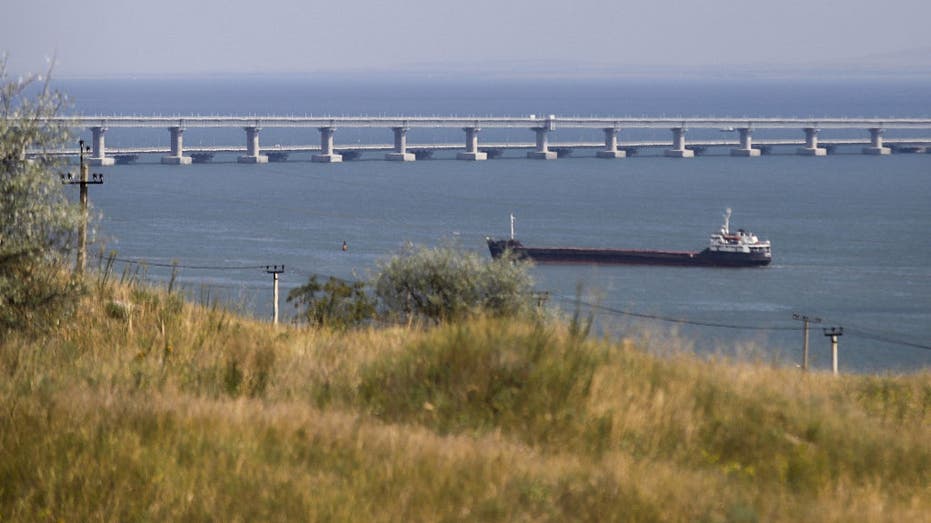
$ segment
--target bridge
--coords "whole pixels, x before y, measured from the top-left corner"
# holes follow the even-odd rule
[[[170,148],[126,148],[109,151],[116,154],[165,154],[160,161],[167,164],[190,164],[193,158],[184,153],[242,152],[238,159],[242,163],[267,163],[269,153],[312,152],[311,161],[329,163],[343,161],[333,140],[336,128],[384,128],[393,131],[393,144],[372,144],[347,146],[342,149],[385,151],[385,160],[414,161],[416,157],[412,150],[460,149],[457,159],[474,161],[488,159],[488,149],[529,149],[528,158],[549,160],[557,159],[559,149],[596,148],[598,158],[624,158],[628,150],[643,147],[663,147],[665,156],[683,158],[694,157],[695,151],[710,147],[729,147],[732,156],[755,157],[773,145],[797,145],[797,155],[824,156],[832,145],[862,145],[863,154],[890,155],[893,146],[927,147],[931,139],[882,140],[886,129],[931,129],[931,118],[704,118],[559,117],[555,115],[510,117],[342,116],[101,116],[54,117],[51,122],[74,128],[90,129],[93,138],[90,162],[94,165],[111,165],[116,161],[106,153],[105,134],[111,128],[165,128],[170,134]],[[245,146],[183,148],[183,134],[186,128],[242,128],[245,133]],[[320,146],[260,147],[259,136],[262,128],[316,128],[320,134]],[[433,144],[411,145],[407,144],[407,133],[412,128],[461,128],[465,133],[464,144]],[[478,133],[484,128],[507,129],[527,129],[535,132],[535,141],[526,143],[490,143],[479,146]],[[550,143],[549,134],[558,128],[577,129],[600,129],[604,134],[604,142],[582,142]],[[670,142],[620,142],[619,134],[622,129],[669,129],[672,133]],[[686,132],[690,129],[713,129],[737,133],[737,140],[709,140],[686,143]],[[802,131],[804,138],[759,141],[754,148],[752,134],[757,129],[792,129]],[[864,139],[819,141],[819,132],[823,129],[864,130]],[[77,154],[77,150],[61,150],[57,154]]]

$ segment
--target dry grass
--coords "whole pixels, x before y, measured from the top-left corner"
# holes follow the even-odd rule
[[[923,521],[931,511],[931,376],[927,371],[905,376],[832,376],[754,363],[704,360],[672,347],[643,347],[642,342],[582,340],[562,325],[481,320],[429,329],[388,328],[342,333],[264,324],[215,308],[192,305],[173,295],[139,285],[101,281],[82,305],[82,314],[41,339],[11,338],[0,342],[0,520],[329,520],[434,521],[438,520],[825,521]]]

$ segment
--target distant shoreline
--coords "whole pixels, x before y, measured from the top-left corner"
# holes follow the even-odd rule
[[[907,81],[931,82],[931,66],[920,66],[903,68],[863,65],[859,66],[810,67],[795,67],[673,68],[667,67],[613,68],[550,69],[546,68],[526,68],[501,66],[486,68],[415,68],[392,70],[367,69],[363,70],[328,70],[297,72],[213,72],[191,73],[128,73],[112,75],[78,75],[58,74],[54,76],[59,81],[94,80],[130,81],[135,80],[218,80],[222,79],[259,80],[282,80],[327,82],[365,79],[371,81],[400,82],[483,82],[490,81],[513,82],[540,81],[606,82],[619,81],[662,81],[666,80],[712,82],[795,82],[810,83]]]

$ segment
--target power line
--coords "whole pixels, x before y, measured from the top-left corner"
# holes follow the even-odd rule
[[[593,309],[609,312],[614,314],[675,323],[709,327],[749,330],[774,331],[798,331],[799,327],[759,326],[730,324],[686,319],[633,312],[595,304],[576,299],[563,296],[557,296],[560,300],[577,305],[583,305]]]
[[[845,334],[851,334],[858,337],[891,344],[895,344],[915,348],[927,350],[931,350],[931,346],[906,341],[897,339],[882,335],[870,333],[856,328],[845,328]]]
[[[199,265],[189,265],[174,263],[166,263],[152,262],[142,259],[134,259],[118,258],[114,257],[112,260],[127,263],[131,263],[155,267],[175,268],[179,268],[199,270],[252,270],[265,269],[271,265],[267,264],[261,265],[223,266]]]
[[[700,326],[736,329],[770,331],[790,331],[799,330],[798,327],[757,326],[730,324],[692,320],[640,313],[612,308],[561,296],[561,300],[574,304],[583,305],[595,309],[615,314],[662,321]],[[887,336],[873,333],[861,329],[845,327],[845,333],[862,338],[894,345],[898,345],[927,350],[931,350],[931,346],[902,340]]]
[[[288,269],[293,273],[297,275],[302,276],[309,278],[313,277],[317,277],[325,279],[332,280],[349,285],[354,284],[361,280],[351,280],[335,276],[324,274],[305,271],[298,269]]]
[[[845,325],[844,329],[846,334],[865,339],[896,345],[898,345],[927,350],[931,350],[931,345],[928,345],[900,339],[892,335],[885,333],[854,327],[850,328],[846,323],[835,318],[836,319],[825,319],[825,321],[838,325]]]
[[[196,283],[187,283],[181,282],[178,285],[192,291],[196,291],[202,288],[206,290],[240,291],[266,291],[267,287],[264,286],[240,284],[239,285],[213,282],[209,283],[198,282]]]

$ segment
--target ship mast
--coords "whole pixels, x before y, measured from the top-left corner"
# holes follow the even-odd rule
[[[510,240],[514,240],[515,238],[515,217],[513,213],[510,213]]]
[[[729,220],[732,212],[731,208],[727,208],[724,217],[724,223],[722,227],[722,233],[726,235],[729,234]]]

